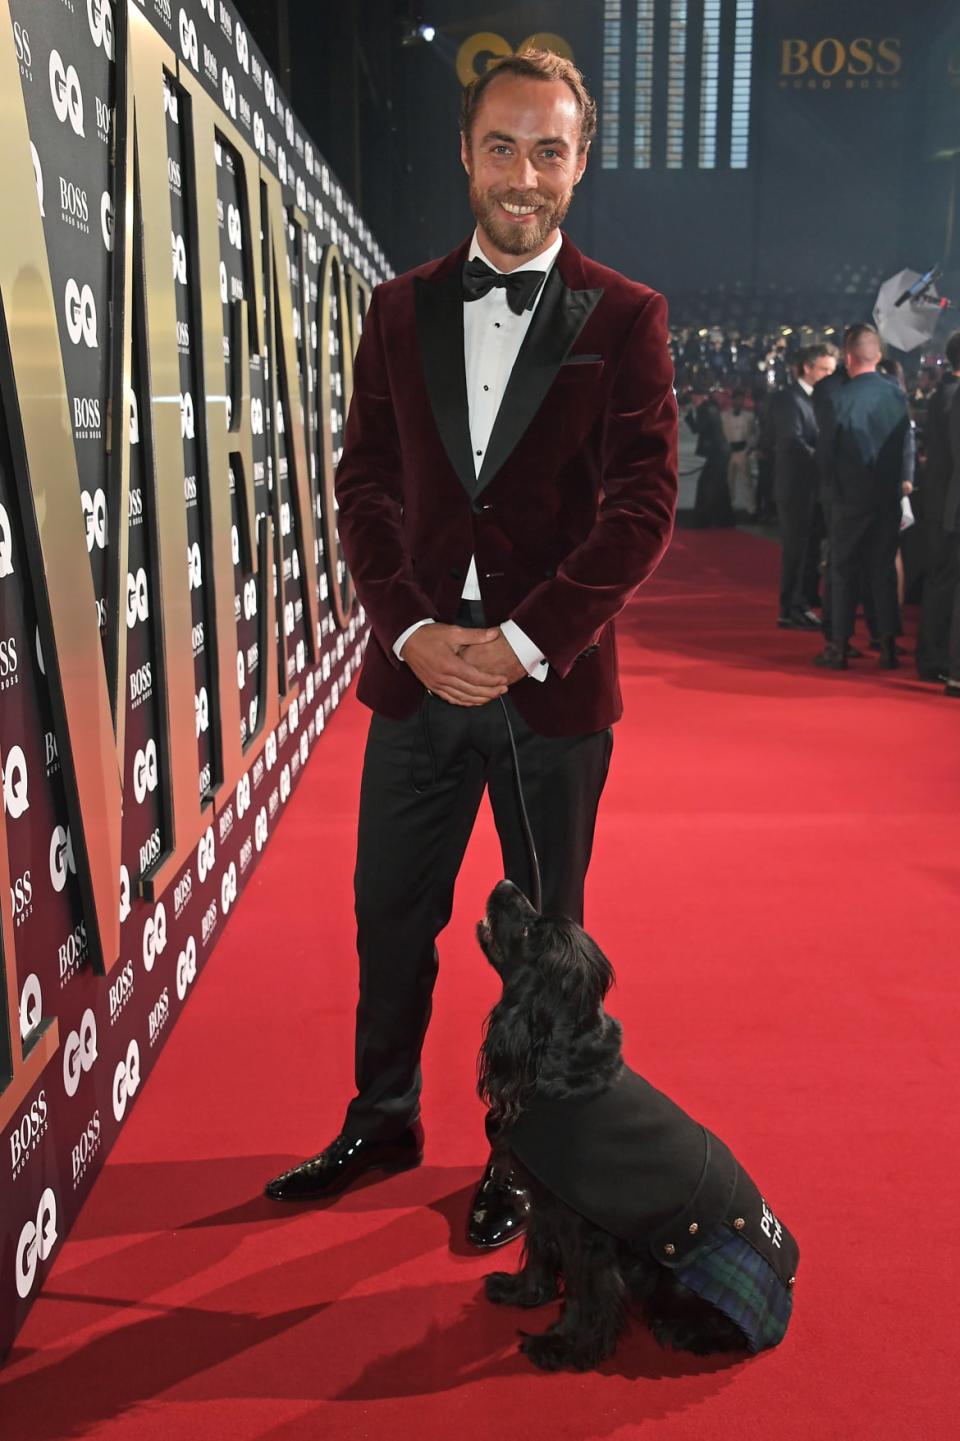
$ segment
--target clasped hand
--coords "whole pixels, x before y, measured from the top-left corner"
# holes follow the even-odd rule
[[[401,658],[431,693],[452,704],[464,706],[480,706],[504,694],[510,685],[527,674],[499,628],[479,629],[436,623],[421,626],[408,638],[402,649]]]

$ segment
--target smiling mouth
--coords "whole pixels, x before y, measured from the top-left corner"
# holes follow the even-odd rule
[[[502,200],[499,202],[502,209],[515,221],[524,221],[528,219],[539,212],[540,206],[529,206],[515,205]]]

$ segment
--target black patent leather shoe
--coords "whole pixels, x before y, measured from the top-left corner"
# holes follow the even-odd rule
[[[418,1166],[422,1159],[424,1132],[418,1121],[399,1135],[385,1140],[366,1140],[341,1134],[324,1151],[268,1182],[263,1193],[270,1199],[285,1201],[301,1201],[322,1200],[340,1193],[362,1175],[375,1170],[387,1172],[400,1171]]]
[[[492,1159],[488,1164],[472,1201],[467,1228],[467,1241],[478,1249],[493,1249],[516,1239],[524,1233],[530,1208],[529,1193],[518,1182],[512,1171],[496,1164]]]

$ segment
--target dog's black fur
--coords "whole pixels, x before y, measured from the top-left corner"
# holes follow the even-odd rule
[[[589,1096],[609,1085],[622,1067],[619,1024],[603,1012],[603,1000],[615,978],[611,964],[588,935],[570,919],[540,916],[516,887],[503,881],[490,896],[486,917],[476,928],[481,947],[503,981],[503,997],[489,1015],[479,1061],[479,1094],[488,1106],[492,1127],[507,1129],[533,1097],[557,1100]],[[642,1245],[623,1241],[581,1216],[521,1167],[513,1155],[508,1160],[531,1194],[531,1209],[519,1273],[495,1272],[486,1277],[486,1295],[491,1302],[533,1308],[563,1296],[561,1318],[541,1335],[522,1332],[521,1351],[545,1370],[594,1368],[613,1353],[632,1308],[645,1319],[660,1345],[702,1354],[748,1349],[744,1335],[732,1321],[685,1288],[670,1271],[656,1264]]]

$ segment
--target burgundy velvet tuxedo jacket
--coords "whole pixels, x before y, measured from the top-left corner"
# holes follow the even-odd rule
[[[424,694],[419,680],[392,652],[397,637],[418,619],[454,622],[471,555],[475,555],[486,620],[491,626],[512,618],[548,658],[549,674],[543,683],[527,677],[511,687],[511,696],[529,726],[542,735],[579,735],[605,728],[622,714],[613,619],[660,561],[672,532],[677,490],[676,409],[664,297],[584,257],[565,236],[509,379],[479,475],[474,474],[465,379],[461,274],[469,243],[374,290],[355,361],[354,390],[336,482],[340,542],[373,630],[358,686],[359,700],[390,719],[412,715]]]

